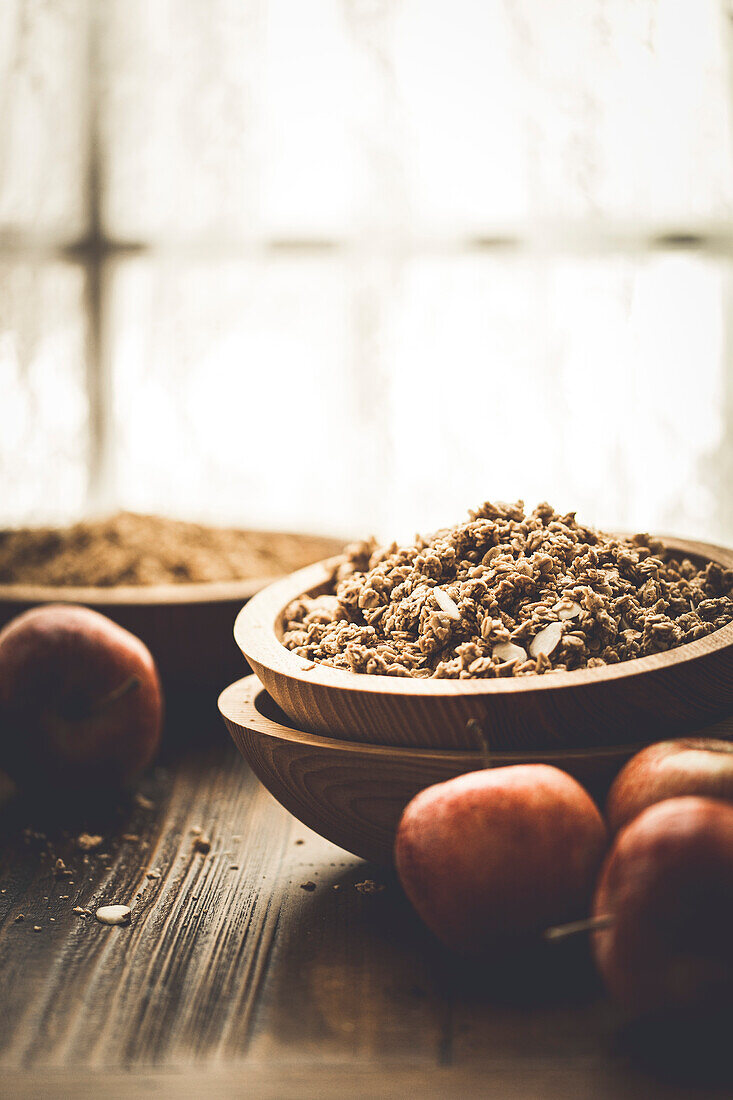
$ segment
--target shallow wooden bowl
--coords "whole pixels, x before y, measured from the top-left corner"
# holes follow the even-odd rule
[[[231,624],[243,604],[270,582],[272,578],[253,578],[247,580],[197,584],[187,583],[152,586],[108,587],[70,587],[27,585],[0,585],[0,628],[24,610],[46,603],[68,603],[81,604],[95,609],[134,633],[144,641],[155,658],[170,702],[179,693],[216,693],[244,670],[241,654],[231,640]],[[312,544],[314,555],[340,549],[342,543],[333,539],[302,535],[304,551]]]
[[[219,709],[238,748],[268,791],[302,823],[350,852],[377,862],[390,863],[396,827],[405,804],[424,787],[485,766],[484,758],[479,751],[420,749],[360,744],[311,734],[293,727],[253,675],[232,684],[219,696]],[[616,773],[637,747],[628,745],[592,749],[494,753],[491,758],[492,766],[540,762],[556,765],[577,778],[596,798],[602,798]]]
[[[483,680],[422,680],[358,674],[301,659],[282,645],[282,611],[292,600],[304,593],[315,595],[327,589],[335,558],[299,571],[259,592],[241,611],[235,623],[235,638],[249,664],[280,708],[298,727],[328,736],[380,744],[462,749],[475,747],[475,735],[468,720],[478,719],[492,749],[602,746],[649,741],[689,732],[733,711],[733,623],[702,639],[663,653],[604,667],[518,678]],[[733,551],[704,543],[666,539],[667,550],[702,563],[711,560],[733,569]]]

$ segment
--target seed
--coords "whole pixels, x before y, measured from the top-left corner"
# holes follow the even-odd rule
[[[101,923],[109,925],[126,925],[130,923],[131,917],[131,909],[127,906],[119,904],[113,904],[97,908],[95,915],[97,920]]]

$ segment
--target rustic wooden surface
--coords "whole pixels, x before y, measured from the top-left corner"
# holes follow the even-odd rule
[[[399,819],[407,803],[423,788],[485,766],[488,758],[482,751],[414,749],[351,742],[310,734],[293,728],[253,674],[230,685],[219,697],[219,707],[233,740],[265,787],[298,819],[329,840],[358,855],[384,864],[392,864],[394,840]],[[611,781],[637,748],[629,746],[604,749],[496,752],[489,757],[493,766],[540,762],[561,768],[579,780],[595,798],[604,799]],[[715,727],[716,736],[733,737],[733,720]]]
[[[600,991],[581,944],[534,957],[504,958],[484,968],[463,965],[440,950],[418,924],[389,873],[362,862],[309,832],[285,812],[255,780],[211,708],[188,731],[175,727],[176,740],[192,742],[164,755],[162,763],[138,785],[141,798],[63,807],[15,798],[3,806],[0,857],[0,1093],[9,1096],[136,1097],[140,1096],[359,1097],[391,1096],[531,1098],[709,1097],[727,1095],[717,1041],[727,1050],[730,1024],[683,1040],[629,1030]],[[131,927],[106,927],[72,909],[125,901],[134,907]],[[105,837],[101,847],[85,855],[74,841],[82,827]],[[203,828],[212,841],[208,855],[195,851],[195,828]],[[357,889],[367,879],[384,888],[372,893]]]
[[[304,592],[316,595],[329,589],[335,558],[308,567],[270,585],[255,595],[240,612],[234,627],[235,638],[249,664],[271,696],[299,729],[350,740],[414,747],[473,749],[475,743],[467,724],[473,719],[480,722],[494,749],[603,746],[656,740],[709,724],[733,709],[733,622],[703,638],[671,650],[612,665],[553,675],[457,681],[362,675],[301,658],[281,645],[283,610]],[[702,563],[711,560],[733,569],[733,550],[702,542],[665,538],[666,549]]]

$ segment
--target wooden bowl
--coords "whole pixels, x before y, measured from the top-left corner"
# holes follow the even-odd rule
[[[235,638],[250,665],[280,708],[300,729],[349,740],[392,745],[463,749],[475,747],[475,735],[466,723],[478,719],[492,748],[504,749],[601,746],[650,741],[689,732],[733,711],[733,623],[706,637],[663,653],[597,668],[517,678],[482,680],[425,680],[358,674],[303,659],[281,645],[283,609],[303,592],[315,595],[327,590],[336,558],[298,571],[258,593],[240,613],[235,623]],[[667,550],[703,563],[712,560],[733,569],[733,551],[704,543],[666,539]]]
[[[483,755],[477,751],[421,749],[361,744],[313,734],[292,727],[254,675],[232,684],[219,696],[219,709],[235,743],[265,787],[286,808],[304,824],[332,842],[364,858],[385,863],[391,862],[396,825],[407,802],[424,787],[485,766]],[[613,777],[639,746],[626,745],[592,749],[494,753],[491,758],[492,766],[541,762],[556,765],[575,777],[597,798],[602,800]],[[717,730],[716,736],[731,735]]]
[[[208,692],[210,696],[246,670],[241,654],[231,640],[231,624],[243,604],[270,582],[271,578],[255,578],[215,583],[185,583],[154,586],[106,587],[72,587],[25,585],[0,585],[0,628],[24,610],[46,603],[69,603],[80,604],[96,609],[145,641],[157,663],[170,702],[176,695]],[[314,556],[330,549],[333,553],[343,545],[338,540],[302,535],[304,551],[312,544]]]

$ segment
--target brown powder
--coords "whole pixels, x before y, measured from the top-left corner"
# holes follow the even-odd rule
[[[30,528],[0,531],[0,584],[33,584],[55,586],[131,586],[176,583],[217,582],[282,575],[338,552],[339,542],[327,538],[214,527],[149,515],[121,512],[111,518],[80,522],[65,528]]]
[[[283,643],[301,657],[359,673],[427,678],[491,678],[595,667],[665,651],[707,635],[733,620],[733,572],[713,562],[701,565],[668,554],[661,543],[644,533],[625,540],[580,525],[573,514],[559,515],[545,503],[526,516],[522,501],[512,504],[484,504],[465,522],[405,546],[377,547],[373,542],[354,545],[334,576],[332,593],[314,598],[303,596],[285,609]]]

